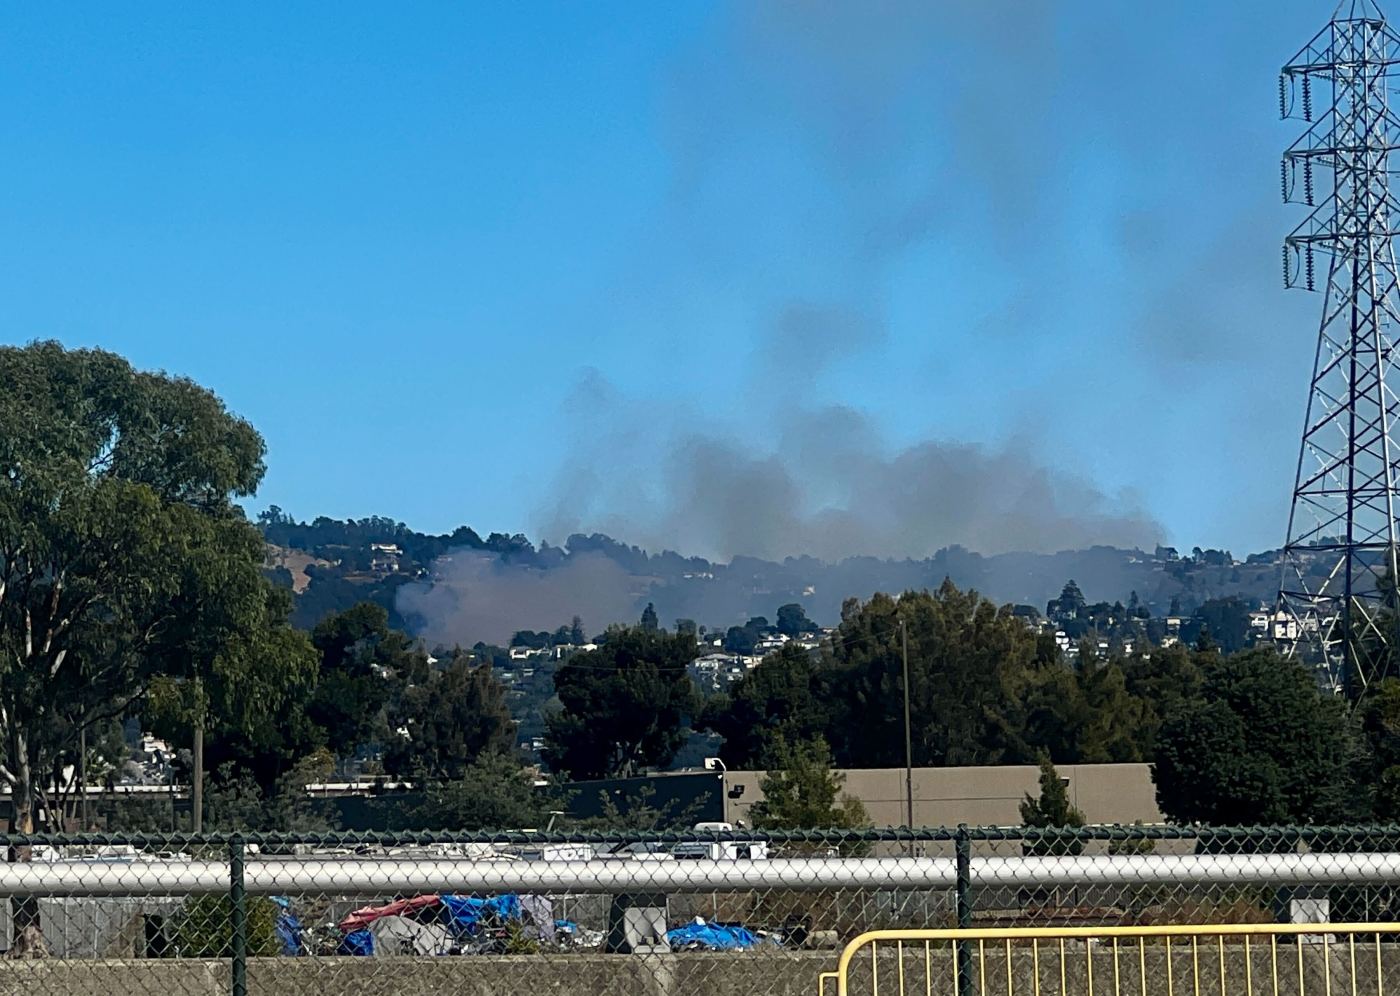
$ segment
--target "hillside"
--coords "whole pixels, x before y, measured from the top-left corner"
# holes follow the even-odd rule
[[[1008,553],[989,557],[951,546],[924,560],[849,559],[835,564],[802,557],[778,562],[742,557],[721,564],[668,551],[653,554],[600,534],[571,536],[562,547],[542,543],[537,547],[525,536],[492,533],[485,537],[465,526],[445,535],[424,534],[390,518],[297,522],[274,507],[258,517],[269,546],[269,571],[298,591],[295,622],[307,628],[327,614],[367,599],[389,608],[395,624],[439,642],[502,642],[517,629],[552,629],[579,613],[593,632],[613,621],[632,621],[650,601],[663,621],[688,618],[714,629],[757,616],[773,618],[779,605],[800,602],[810,618],[826,626],[839,621],[843,600],[873,593],[935,587],[946,577],[1001,602],[1031,605],[1040,611],[1073,578],[1090,601],[1127,602],[1133,592],[1154,615],[1166,615],[1176,599],[1178,612],[1188,613],[1208,599],[1235,595],[1250,603],[1269,603],[1277,590],[1280,568],[1276,550],[1237,561],[1224,551],[1127,550],[1104,546],[1047,554]]]

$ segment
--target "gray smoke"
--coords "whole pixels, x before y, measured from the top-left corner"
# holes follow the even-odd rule
[[[1083,476],[1055,466],[1075,451],[1043,426],[1043,397],[1019,400],[989,388],[976,403],[1025,427],[1009,440],[964,440],[935,424],[919,442],[887,440],[872,414],[839,403],[845,368],[890,354],[885,286],[892,271],[936,239],[966,240],[981,252],[1039,252],[1030,233],[1056,209],[1040,178],[1057,149],[1051,112],[1061,69],[1052,3],[995,2],[967,8],[912,2],[816,5],[794,1],[732,5],[694,55],[677,67],[667,110],[677,181],[668,225],[702,248],[711,266],[726,267],[725,254],[710,252],[709,203],[750,193],[729,183],[734,150],[777,137],[805,154],[813,183],[834,193],[810,210],[815,220],[802,250],[821,280],[811,287],[757,289],[737,274],[725,292],[753,304],[754,348],[727,368],[699,411],[664,397],[628,396],[596,371],[587,371],[564,409],[570,450],[551,496],[535,513],[533,526],[553,541],[576,531],[600,530],[644,546],[709,556],[923,557],[953,543],[984,552],[1060,550],[1095,543],[1131,545],[1153,543],[1162,531],[1134,494],[1108,494]],[[937,378],[977,378],[976,344],[930,315],[924,333]],[[988,319],[1002,338],[1026,335],[1035,322],[1029,289],[1011,289],[1007,302],[989,302]],[[927,399],[905,398],[905,411],[920,412]]]
[[[613,409],[617,426],[630,426],[644,453],[657,453],[655,466],[628,461],[616,450],[590,448],[586,439],[575,440],[575,462],[565,469],[561,498],[541,516],[543,535],[553,537],[597,529],[653,550],[672,549],[725,561],[739,554],[771,559],[808,555],[829,561],[855,556],[923,558],[951,544],[987,553],[1014,551],[1051,552],[1100,544],[1130,547],[1154,543],[1162,530],[1132,495],[1108,495],[1084,480],[1046,466],[1028,444],[1017,440],[998,448],[935,440],[897,449],[887,446],[872,419],[857,410],[836,406],[790,411],[777,417],[780,427],[771,448],[754,447],[727,436],[682,431],[661,441],[632,419],[650,404],[620,404]],[[601,389],[594,374],[579,386],[585,392]],[[602,433],[602,439],[614,439],[622,429]],[[607,407],[604,388],[596,407]],[[590,471],[606,466],[608,475]]]
[[[1219,99],[1218,80],[1132,42],[1142,30],[1171,34],[1195,15],[1168,5],[1117,19],[1048,0],[998,0],[964,5],[888,0],[852,5],[773,0],[722,7],[693,47],[668,68],[660,108],[674,176],[653,236],[669,269],[656,273],[644,239],[633,271],[618,275],[619,299],[646,301],[658,331],[639,345],[681,371],[702,358],[685,388],[619,389],[606,371],[584,370],[559,419],[567,451],[531,521],[536,535],[557,542],[573,532],[604,531],[628,543],[710,557],[923,558],[955,543],[983,553],[1066,550],[1100,544],[1149,547],[1164,534],[1139,494],[1093,481],[1109,465],[1186,504],[1233,467],[1268,480],[1296,420],[1273,418],[1291,353],[1265,345],[1295,314],[1279,301],[1272,243],[1286,223],[1257,205],[1272,194],[1271,163],[1219,138],[1240,133],[1235,102]],[[661,611],[717,621],[773,606],[769,578],[666,592],[644,577],[569,561],[541,576],[518,567],[476,565],[444,594],[412,594],[438,634],[553,626],[579,611],[593,628],[635,616],[638,601],[654,596]],[[912,319],[889,294],[893,276],[914,270],[951,299],[966,293],[959,276],[988,273],[971,319],[952,323],[938,307]],[[709,296],[751,329],[748,353],[718,360],[694,343],[691,301]],[[845,404],[847,381],[888,365],[922,363],[923,392],[891,400],[877,413]],[[857,563],[824,575],[823,606],[883,586],[937,583],[944,565],[876,574]],[[1033,601],[1068,577],[1069,561],[1048,557],[1031,580],[1021,560],[980,565],[979,584]],[[1091,375],[1053,337],[1066,315],[1081,315],[1102,333]],[[769,146],[806,157],[799,203],[764,168]],[[1223,438],[1208,441],[1210,467],[1194,466],[1189,410],[1217,415]],[[1257,12],[1221,8],[1220,55],[1258,31]],[[997,376],[1010,363],[1045,371],[1038,385],[1008,397]],[[1232,216],[1194,194],[1204,177],[1244,194]],[[1217,513],[1232,529],[1273,513],[1249,495]],[[897,405],[907,426],[934,409],[957,414],[896,437],[883,427]],[[1086,272],[1079,248],[1112,245],[1111,272]],[[1102,404],[1095,377],[1111,377],[1132,410]],[[739,207],[752,219],[742,231],[712,220]],[[1268,76],[1259,90],[1259,130],[1268,130]],[[1171,188],[1145,201],[1146,177]],[[1104,564],[1105,590],[1121,580]],[[1263,49],[1293,50],[1260,37]]]
[[[633,619],[635,603],[647,587],[603,555],[585,553],[569,557],[557,566],[542,569],[504,562],[491,555],[466,550],[438,558],[431,584],[408,584],[398,591],[397,608],[407,618],[421,619],[417,632],[430,645],[470,645],[478,641],[504,645],[515,632],[525,629],[554,629],[578,615],[598,631],[609,622]]]

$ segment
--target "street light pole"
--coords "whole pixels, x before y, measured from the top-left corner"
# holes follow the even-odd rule
[[[912,774],[912,742],[910,696],[910,679],[908,651],[907,626],[902,618],[900,624],[902,640],[903,675],[903,694],[906,776],[906,826],[912,830],[914,826]]]
[[[204,787],[204,711],[202,677],[195,677],[195,718],[192,749],[191,824],[191,831],[197,834],[203,831]]]

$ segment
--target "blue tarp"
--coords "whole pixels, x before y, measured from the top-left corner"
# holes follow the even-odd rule
[[[299,919],[291,910],[290,900],[285,897],[273,897],[273,902],[279,906],[279,913],[276,924],[276,931],[283,948],[283,955],[296,956],[304,953],[303,933],[304,929]]]
[[[341,940],[337,953],[342,955],[363,956],[373,955],[373,937],[368,930],[363,929],[347,933]]]
[[[668,931],[666,935],[669,944],[674,948],[683,948],[689,946],[698,946],[708,950],[739,950],[751,948],[759,944],[759,938],[752,932],[743,926],[699,922],[688,924]]]
[[[519,921],[521,917],[521,907],[519,897],[513,893],[484,899],[474,897],[451,895],[441,895],[440,900],[447,912],[451,927],[458,932],[468,934],[475,933],[482,919],[489,915],[500,921]]]

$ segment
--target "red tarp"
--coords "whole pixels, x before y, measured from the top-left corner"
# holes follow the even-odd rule
[[[355,910],[344,918],[338,925],[340,930],[346,933],[364,928],[373,921],[386,916],[407,916],[422,909],[438,904],[440,897],[436,894],[429,894],[395,901],[381,906],[365,907]]]

